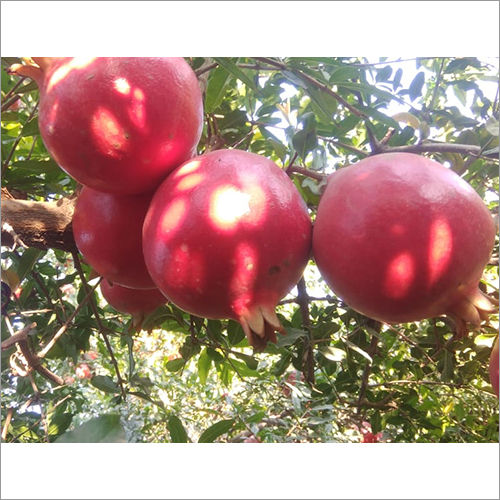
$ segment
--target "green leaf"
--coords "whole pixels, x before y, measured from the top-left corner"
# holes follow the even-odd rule
[[[169,420],[168,418],[167,426],[171,439],[172,443],[186,443],[189,441],[187,433],[181,421],[178,417],[174,415],[170,415]]]
[[[399,87],[401,83],[401,79],[403,74],[403,72],[401,68],[400,68],[396,71],[392,84],[393,90],[395,90]]]
[[[242,353],[238,352],[233,352],[232,354],[245,362],[249,369],[253,370],[257,370],[258,362],[254,357],[247,354]]]
[[[425,82],[425,75],[423,72],[419,72],[414,78],[409,87],[409,96],[412,101],[413,101],[422,94],[422,89]]]
[[[214,424],[205,430],[201,435],[198,441],[200,443],[211,443],[215,441],[218,437],[226,433],[234,426],[235,420],[233,419],[229,419],[225,420],[222,420]]]
[[[387,81],[390,77],[392,73],[392,69],[391,66],[386,66],[376,71],[377,72],[376,77],[376,82],[383,82]]]
[[[236,321],[230,320],[227,326],[227,334],[230,344],[234,346],[239,343],[245,338],[245,334],[240,324]]]
[[[215,57],[214,60],[228,72],[243,82],[253,90],[258,93],[259,91],[255,84],[255,82],[243,71],[230,59],[226,58],[219,58]]]
[[[98,389],[110,393],[116,393],[120,391],[120,387],[116,384],[110,376],[97,375],[91,378],[91,384]]]
[[[120,422],[120,414],[107,414],[92,419],[73,430],[65,433],[56,440],[57,443],[95,443],[126,442],[125,432]]]
[[[27,248],[21,257],[17,266],[17,272],[20,284],[23,280],[32,269],[34,265],[37,261],[40,256],[43,252],[42,250],[34,248]]]
[[[211,366],[212,360],[208,355],[208,354],[205,348],[199,356],[197,365],[198,369],[198,374],[201,384],[206,384],[207,377]]]
[[[28,122],[23,126],[21,133],[22,137],[26,137],[40,134],[38,123],[38,119],[39,118],[35,117]]]
[[[313,113],[309,112],[303,115],[301,121],[303,128],[294,134],[292,141],[293,146],[299,155],[300,155],[304,160],[308,152],[312,151],[317,146],[316,123],[315,117]]]
[[[62,434],[70,425],[74,414],[68,413],[62,413],[60,414],[56,414],[50,421],[48,429],[48,434],[51,436],[56,436]]]
[[[22,160],[16,161],[12,163],[11,168],[17,173],[27,175],[32,174],[36,175],[43,174],[55,174],[61,172],[60,168],[55,161],[51,159],[47,160],[43,159],[31,159],[29,160]]]
[[[169,361],[165,364],[165,368],[169,371],[172,372],[176,372],[180,370],[184,367],[186,361],[182,358],[177,358],[179,359],[174,359]]]
[[[373,361],[371,356],[359,347],[348,340],[347,339],[343,341],[353,350],[357,352],[362,356],[368,360],[370,362],[372,362]]]
[[[322,355],[326,358],[331,361],[337,362],[341,361],[345,358],[347,354],[344,350],[333,347],[327,346],[328,347],[323,347],[320,351]]]
[[[231,76],[223,67],[219,67],[212,71],[208,80],[205,96],[205,103],[204,105],[206,112],[211,113],[219,106],[222,101],[231,78]]]
[[[295,343],[299,338],[308,336],[307,331],[294,328],[286,328],[286,335],[279,335],[277,340],[277,345],[279,348],[291,345]]]

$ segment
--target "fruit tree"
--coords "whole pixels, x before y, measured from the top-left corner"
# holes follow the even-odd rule
[[[7,442],[364,442],[498,442],[498,126],[499,112],[498,67],[486,59],[437,57],[406,60],[346,58],[167,58],[64,58],[38,57],[2,59],[2,441]]]

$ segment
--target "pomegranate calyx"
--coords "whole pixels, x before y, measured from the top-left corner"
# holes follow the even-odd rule
[[[455,325],[455,336],[460,339],[469,333],[468,322],[474,327],[478,327],[482,321],[487,321],[490,313],[494,312],[496,308],[495,300],[486,295],[476,287],[465,294],[456,302],[451,306],[446,315],[452,319]]]
[[[32,64],[13,64],[7,69],[7,73],[15,75],[28,77],[34,80],[39,86],[42,84],[44,76],[44,72],[39,66]]]
[[[143,322],[145,318],[145,314],[141,312],[142,313],[133,313],[132,316],[132,320],[131,331],[133,332],[137,332],[137,333],[141,331]]]
[[[282,334],[286,333],[277,316],[274,308],[267,306],[257,306],[240,316],[239,320],[245,333],[249,343],[256,351],[263,351],[269,341],[275,343],[277,342],[276,331]]]

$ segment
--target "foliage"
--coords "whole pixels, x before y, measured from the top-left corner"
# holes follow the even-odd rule
[[[33,352],[39,352],[62,326],[65,330],[43,360],[44,365],[66,383],[58,385],[25,367],[15,344],[2,351],[2,437],[6,442],[85,441],[180,442],[348,442],[359,441],[368,427],[388,442],[498,442],[498,402],[489,384],[487,361],[498,329],[498,314],[462,340],[454,340],[450,323],[444,317],[402,325],[379,325],[349,308],[329,291],[311,260],[301,282],[277,309],[287,334],[259,354],[252,352],[238,323],[195,318],[169,303],[147,317],[140,332],[135,332],[131,318],[116,313],[91,286],[95,285],[95,275],[77,254],[55,249],[41,250],[17,245],[2,247],[2,340],[35,321],[27,339]],[[488,89],[498,84],[497,69],[475,58],[419,58],[406,65],[382,59],[371,63],[362,58],[194,58],[189,60],[204,89],[205,125],[198,152],[224,147],[243,149],[269,157],[289,173],[314,216],[325,181],[325,175],[371,154],[389,149],[414,151],[447,163],[476,189],[494,213],[498,207],[498,86],[494,97]],[[2,60],[2,186],[16,197],[39,201],[71,196],[77,187],[48,154],[39,135],[37,117],[38,91],[32,80],[9,76],[5,70],[16,58]],[[498,247],[482,280],[487,293],[498,297]]]

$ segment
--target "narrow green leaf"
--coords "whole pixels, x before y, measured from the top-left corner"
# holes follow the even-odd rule
[[[116,393],[120,391],[119,386],[114,382],[112,378],[108,376],[97,375],[91,378],[91,383],[92,385],[102,391],[110,393]]]
[[[35,117],[28,122],[23,126],[21,134],[23,137],[34,136],[32,135],[37,135],[40,133],[38,123],[38,119],[39,118]]]
[[[259,91],[255,84],[256,83],[229,58],[214,58],[214,60],[228,72],[243,82],[253,90],[258,93]]]
[[[219,67],[212,71],[208,80],[205,96],[205,108],[206,112],[211,113],[220,105],[224,96],[227,86],[231,80],[231,76],[223,67]]]
[[[409,87],[409,96],[412,101],[413,101],[422,94],[422,89],[425,82],[425,75],[423,72],[419,72],[414,78]]]
[[[206,349],[204,349],[199,356],[197,365],[198,369],[198,374],[201,384],[205,385],[207,378],[208,374],[211,366],[212,360],[208,355]]]
[[[21,257],[17,266],[17,272],[20,284],[23,280],[32,269],[34,265],[40,256],[43,252],[42,250],[34,248],[27,248]]]
[[[186,443],[189,441],[187,433],[181,421],[178,417],[174,415],[170,415],[169,420],[168,418],[167,426],[171,439],[172,443]]]
[[[226,433],[234,426],[235,420],[233,419],[229,419],[225,420],[222,420],[214,424],[205,430],[201,435],[198,441],[200,443],[209,443],[214,442],[217,438]]]
[[[59,443],[98,443],[121,442],[126,442],[125,433],[120,422],[120,414],[107,414],[92,419],[73,430],[65,433],[54,442]]]
[[[397,90],[399,87],[401,83],[401,79],[403,74],[403,72],[401,68],[399,68],[396,72],[394,76],[392,84],[393,90]]]
[[[365,358],[370,362],[372,362],[373,361],[371,356],[359,347],[351,342],[347,340],[343,341],[353,350],[357,352]]]

